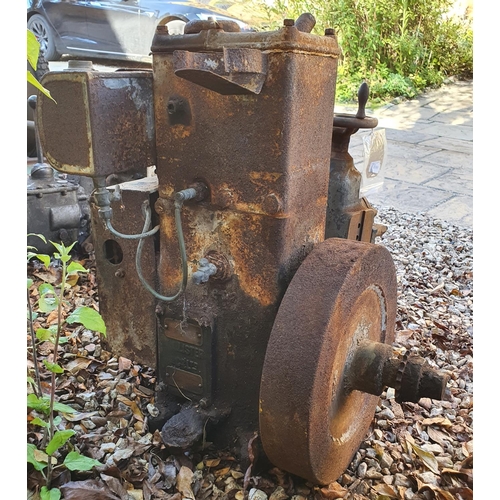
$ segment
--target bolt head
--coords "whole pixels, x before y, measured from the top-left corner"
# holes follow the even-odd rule
[[[283,24],[283,26],[288,27],[294,26],[295,22],[295,20],[293,19],[284,19]]]

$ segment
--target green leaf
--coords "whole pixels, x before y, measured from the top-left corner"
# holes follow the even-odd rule
[[[27,289],[29,289],[33,284],[33,280],[31,278],[27,278]]]
[[[102,318],[100,314],[92,308],[83,306],[76,309],[66,320],[68,324],[78,323],[82,324],[87,329],[101,333],[106,337],[106,327]]]
[[[45,463],[39,462],[35,457],[35,451],[38,451],[35,445],[33,444],[27,443],[27,462],[32,464],[35,468],[36,470],[41,471],[48,465]]]
[[[66,457],[64,461],[64,465],[71,471],[87,471],[91,470],[95,466],[103,465],[98,461],[82,455],[75,451],[71,451]]]
[[[31,422],[31,424],[40,426],[45,428],[49,428],[50,424],[49,423],[44,421],[38,417],[35,417]]]
[[[56,309],[58,304],[58,302],[57,297],[51,297],[41,296],[38,303],[39,310],[43,313],[49,313]]]
[[[37,69],[37,61],[38,61],[40,45],[33,32],[28,29],[27,32],[27,59],[31,67],[35,70]]]
[[[50,256],[43,254],[35,253],[37,252],[28,251],[27,253],[27,257],[28,263],[32,258],[37,258],[42,261],[43,264],[44,262],[45,267],[48,268],[50,264]],[[28,247],[33,249],[37,249],[34,247]]]
[[[54,410],[57,411],[64,413],[75,413],[76,411],[75,409],[65,404],[57,402],[55,402],[54,405]]]
[[[37,411],[42,412],[48,415],[50,406],[50,398],[47,396],[43,396],[41,399],[34,394],[29,394],[27,397],[27,406]],[[54,410],[59,411],[65,413],[75,413],[76,410],[69,406],[58,402],[54,402]]]
[[[47,283],[42,283],[39,287],[39,291],[40,295],[44,295],[48,293],[50,293],[55,294],[55,290],[54,288],[51,284]]]
[[[38,254],[38,253],[34,256],[38,259],[44,264],[45,268],[47,268],[48,269],[50,265],[50,256],[46,254]]]
[[[43,363],[47,369],[53,373],[63,373],[64,371],[62,367],[56,363],[52,363],[47,361],[48,360],[43,360]]]
[[[40,496],[41,500],[60,500],[61,496],[61,491],[57,488],[51,488],[49,491],[46,486],[43,486],[40,492]]]
[[[50,399],[45,397],[39,398],[34,394],[29,394],[27,397],[27,406],[37,411],[47,414],[49,413]]]
[[[46,452],[49,456],[51,455],[65,444],[76,432],[70,429],[69,430],[57,431],[56,432],[51,440],[47,446]]]
[[[86,272],[84,273],[90,272],[84,267],[79,263],[72,261],[68,266],[67,270],[67,274],[70,275],[75,274],[79,272]]]
[[[49,90],[42,86],[30,71],[28,69],[27,74],[27,81],[46,96],[56,103],[56,102],[52,97]]]
[[[43,234],[35,233],[28,233],[27,235],[28,237],[32,236],[40,238],[44,243],[47,243],[47,241],[44,235]]]
[[[58,243],[51,241],[52,245],[56,248],[58,252],[57,257],[59,259],[63,262],[68,262],[71,258],[70,253],[72,249],[76,243],[76,241],[71,244],[70,246],[66,246],[62,243]]]
[[[42,328],[40,328],[36,330],[36,337],[41,341],[46,341],[51,339],[52,337],[53,339],[53,334],[50,330]]]

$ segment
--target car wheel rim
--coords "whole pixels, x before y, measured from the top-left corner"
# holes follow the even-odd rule
[[[40,45],[40,51],[44,54],[46,53],[48,45],[48,34],[44,26],[40,23],[35,22],[31,26],[31,30],[34,34],[38,41]]]

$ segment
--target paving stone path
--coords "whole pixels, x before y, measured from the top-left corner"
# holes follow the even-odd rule
[[[385,129],[387,144],[387,155],[383,169],[384,181],[382,188],[365,196],[377,208],[389,206],[405,212],[421,212],[466,227],[472,227],[473,209],[473,80],[449,82],[439,89],[429,91],[412,100],[390,105],[375,111],[367,110],[367,114],[380,120],[376,129]],[[357,166],[363,165],[363,136],[371,132],[361,129],[351,140],[350,152]],[[335,112],[355,112],[353,108],[336,106]]]

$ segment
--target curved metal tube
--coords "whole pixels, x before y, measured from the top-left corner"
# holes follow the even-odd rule
[[[105,219],[105,224],[107,229],[115,236],[124,239],[140,239],[141,241],[145,238],[150,236],[154,234],[158,231],[160,226],[158,225],[149,231],[140,233],[141,234],[135,234],[129,235],[121,233],[115,230],[112,226],[110,219]]]
[[[177,234],[179,242],[179,248],[181,257],[182,275],[183,276],[181,286],[178,292],[172,296],[165,296],[158,293],[148,284],[143,276],[142,271],[141,262],[142,250],[144,242],[144,238],[141,238],[139,242],[136,254],[136,269],[139,279],[145,288],[156,298],[162,301],[169,302],[173,301],[179,297],[184,291],[187,285],[188,272],[186,251],[181,221],[181,210],[184,199],[178,199],[183,197],[182,196],[176,197],[176,201],[174,202],[175,212],[175,222]],[[152,230],[147,233],[145,233],[151,222],[151,211],[148,200],[144,204],[145,216],[145,222],[143,230],[143,234],[155,234],[151,232],[160,227],[158,225]]]

